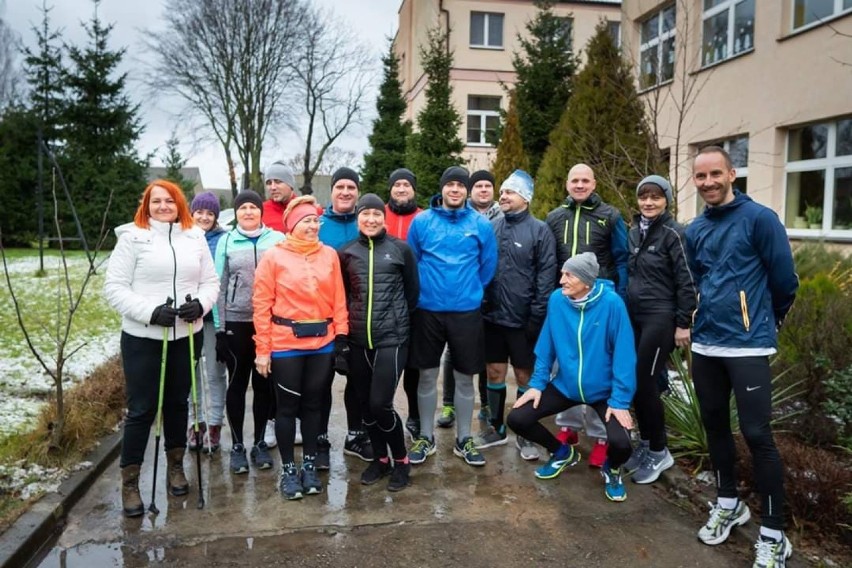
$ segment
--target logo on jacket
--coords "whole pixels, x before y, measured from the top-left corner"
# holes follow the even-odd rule
[[[603,227],[606,227],[607,225],[607,220],[605,219],[597,219],[597,223]]]
[[[384,255],[384,259],[387,260],[392,260],[392,258],[390,254],[389,253],[385,253]]]
[[[656,251],[656,247],[652,245],[653,246],[649,246],[648,249],[649,252],[654,252]]]
[[[519,248],[523,248],[523,246],[522,244],[518,242],[514,242],[514,245]]]

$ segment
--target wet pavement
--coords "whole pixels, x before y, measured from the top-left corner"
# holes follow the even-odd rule
[[[412,486],[399,493],[387,492],[384,481],[368,487],[358,483],[366,462],[342,454],[344,419],[342,407],[342,379],[337,379],[332,423],[332,470],[321,475],[327,484],[325,493],[293,502],[282,500],[277,491],[278,454],[275,469],[234,476],[229,473],[227,451],[201,459],[206,507],[198,511],[195,458],[188,452],[185,464],[192,490],[185,499],[166,496],[164,476],[158,482],[159,515],[126,520],[121,513],[118,464],[112,464],[68,515],[66,526],[47,555],[36,565],[44,567],[169,566],[292,566],[296,567],[445,566],[622,566],[707,567],[750,565],[742,553],[750,551],[752,543],[736,532],[724,546],[708,547],[694,537],[700,520],[688,504],[675,501],[659,488],[627,483],[628,500],[618,504],[606,500],[599,471],[587,466],[582,444],[583,461],[554,480],[540,481],[532,476],[536,464],[520,460],[511,434],[509,445],[484,450],[488,464],[474,469],[452,454],[452,430],[437,429],[437,453],[412,471]],[[145,503],[150,501],[153,443],[152,435],[140,485]],[[399,395],[398,408],[405,408],[404,396]]]

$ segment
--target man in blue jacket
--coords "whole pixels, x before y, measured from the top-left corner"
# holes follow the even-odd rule
[[[437,378],[442,353],[446,344],[450,348],[454,370],[457,438],[453,451],[471,466],[483,466],[486,460],[476,448],[471,435],[471,426],[474,404],[473,375],[484,367],[484,348],[481,307],[485,288],[494,276],[497,263],[496,241],[490,223],[467,204],[468,171],[453,165],[441,175],[441,194],[432,198],[431,207],[413,220],[408,233],[408,242],[418,262],[421,292],[412,327],[412,341],[410,363],[421,370],[418,392],[418,403],[421,419],[420,435],[408,452],[411,464],[420,464],[436,451],[433,433],[435,412],[437,407]]]
[[[730,425],[729,399],[732,391],[737,405],[740,428],[752,455],[756,485],[761,493],[762,523],[756,549],[755,567],[784,567],[793,549],[784,534],[784,504],[783,467],[771,430],[771,375],[768,357],[777,351],[777,331],[794,301],[798,283],[787,235],[775,212],[732,188],[736,175],[729,154],[720,147],[711,146],[700,150],[693,163],[693,181],[708,207],[685,230],[688,263],[698,285],[699,303],[694,318],[692,341],[694,383],[699,402],[717,485],[717,503],[712,506],[708,522],[699,530],[698,537],[706,544],[715,545],[726,541],[733,527],[747,522],[751,518],[749,508],[738,499],[735,472],[736,451]]]

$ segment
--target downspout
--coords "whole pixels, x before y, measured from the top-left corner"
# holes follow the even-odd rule
[[[444,0],[439,0],[439,11],[444,15],[446,24],[446,38],[445,49],[447,54],[450,55],[450,32],[449,15],[449,11],[444,6]]]

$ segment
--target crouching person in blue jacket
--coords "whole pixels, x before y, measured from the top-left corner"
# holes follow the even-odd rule
[[[587,252],[568,259],[562,267],[561,288],[550,294],[546,318],[535,349],[536,361],[528,390],[516,402],[507,418],[507,424],[516,434],[551,451],[551,460],[536,470],[535,475],[540,479],[555,479],[565,468],[579,463],[580,455],[574,447],[559,442],[542,423],[542,419],[581,404],[589,405],[597,412],[606,427],[608,442],[607,460],[601,471],[605,481],[605,496],[614,502],[627,499],[620,466],[630,457],[631,448],[628,430],[633,427],[629,409],[636,387],[634,337],[626,308],[610,280],[598,279],[599,266],[594,254]],[[556,375],[551,376],[554,361],[559,363]]]

